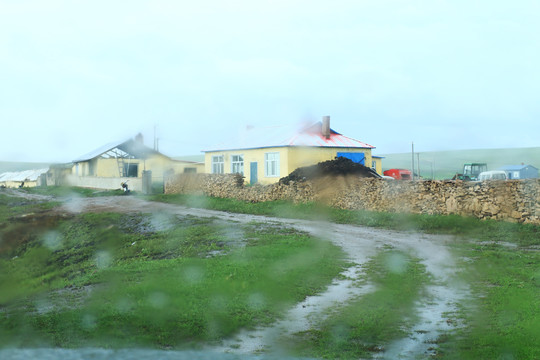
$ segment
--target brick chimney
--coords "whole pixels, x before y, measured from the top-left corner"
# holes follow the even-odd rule
[[[330,116],[323,116],[322,125],[322,136],[323,136],[327,139],[331,138],[330,137]]]
[[[144,145],[143,135],[140,133],[138,133],[135,137],[135,141],[141,144],[142,145]]]

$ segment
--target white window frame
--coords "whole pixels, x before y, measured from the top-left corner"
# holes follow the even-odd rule
[[[279,177],[280,175],[280,153],[278,152],[270,152],[264,154],[265,166],[265,177]]]
[[[231,164],[231,173],[236,174],[234,173],[239,173],[244,176],[244,155],[242,154],[234,154],[230,156]]]
[[[223,174],[224,172],[224,155],[212,155],[211,160],[211,173],[214,174]]]

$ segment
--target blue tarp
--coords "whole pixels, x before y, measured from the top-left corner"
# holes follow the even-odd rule
[[[338,152],[337,155],[337,157],[343,157],[352,160],[353,162],[365,165],[365,154],[363,153],[349,152]]]

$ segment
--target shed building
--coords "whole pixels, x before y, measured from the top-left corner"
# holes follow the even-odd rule
[[[46,185],[46,177],[41,175],[47,174],[48,168],[43,168],[45,169],[28,170],[16,172],[7,172],[0,174],[0,186],[12,188],[23,187],[34,187],[44,185]]]
[[[141,191],[143,172],[151,172],[152,182],[163,182],[164,174],[168,174],[188,172],[195,173],[204,171],[204,164],[190,161],[178,161],[144,145],[142,135],[138,134],[134,139],[107,144],[74,160],[71,173],[67,178],[68,185],[94,188],[109,189],[119,189],[122,182],[128,182],[131,189]]]
[[[521,164],[523,165],[507,165],[503,166],[498,169],[499,170],[505,171],[508,179],[519,179],[538,178],[538,169],[531,165],[527,165]]]

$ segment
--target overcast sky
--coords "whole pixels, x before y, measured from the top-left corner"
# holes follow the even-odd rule
[[[413,140],[417,151],[540,146],[540,20],[540,0],[354,0],[350,1],[286,0],[259,1],[253,0],[142,1],[0,0],[0,161],[68,161],[112,141],[121,140],[142,132],[148,146],[153,147],[154,125],[162,153],[172,156],[197,154],[216,143],[237,135],[244,126],[280,125],[331,115],[331,127],[340,133],[376,146],[375,155],[409,151]]]

